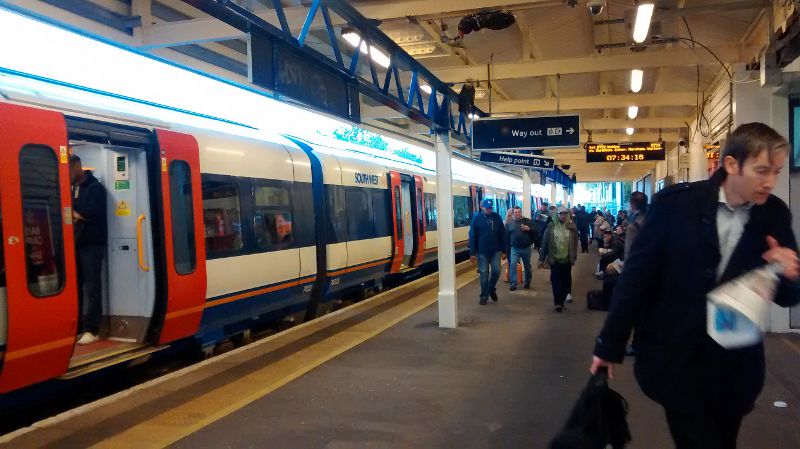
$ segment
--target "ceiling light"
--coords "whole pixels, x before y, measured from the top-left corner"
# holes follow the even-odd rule
[[[638,110],[639,110],[638,106],[629,106],[628,109],[628,118],[632,120],[636,118],[638,114]]]
[[[630,127],[626,128],[626,134],[630,136],[632,136],[634,134],[635,130],[633,127]]]
[[[655,6],[653,2],[645,2],[639,4],[636,17],[633,33],[633,38],[636,43],[643,43],[647,37],[649,30],[653,12]]]
[[[633,69],[631,72],[631,92],[637,93],[641,90],[643,83],[643,70],[637,69]]]
[[[479,117],[475,114],[470,113],[469,115],[468,113],[468,118],[473,120]]]
[[[362,41],[361,36],[353,31],[347,31],[342,34],[342,38],[349,44],[353,47],[359,46],[360,43],[360,49],[362,53],[367,54],[368,52],[368,48],[366,42]]]
[[[423,93],[424,92],[429,95],[432,93],[432,87],[427,84],[422,84],[420,85],[420,89]]]
[[[391,61],[389,57],[379,49],[373,46],[370,46],[370,55],[372,60],[377,64],[384,68],[389,68]]]

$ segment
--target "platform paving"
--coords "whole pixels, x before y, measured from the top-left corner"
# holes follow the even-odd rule
[[[582,254],[574,271],[574,302],[563,315],[554,313],[547,270],[536,271],[533,291],[508,292],[506,283],[500,283],[500,302],[479,306],[476,281],[459,290],[460,328],[451,331],[437,328],[435,304],[265,396],[174,443],[172,448],[302,448],[306,449],[405,448],[543,448],[562,425],[574,400],[587,380],[593,339],[606,313],[585,310],[586,292],[601,285],[590,275],[598,256]],[[767,384],[754,412],[744,422],[739,448],[750,449],[800,448],[800,339],[795,336],[770,336],[767,340],[768,365]],[[661,409],[644,396],[635,385],[631,363],[626,363],[611,385],[629,400],[633,448],[659,449],[672,447]],[[774,408],[773,401],[787,401],[788,408]]]

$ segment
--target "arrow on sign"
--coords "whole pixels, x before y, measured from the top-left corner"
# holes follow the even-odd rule
[[[571,135],[575,132],[574,128],[571,128],[567,129],[567,132]]]

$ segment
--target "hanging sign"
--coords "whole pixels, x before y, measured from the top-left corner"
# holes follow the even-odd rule
[[[498,152],[482,152],[480,155],[480,161],[485,162],[529,168],[543,170],[551,170],[555,167],[554,159],[548,157]]]
[[[600,162],[625,162],[648,161],[660,161],[665,159],[665,147],[664,142],[657,141],[655,142],[633,142],[611,143],[589,143],[585,144],[587,163]]]
[[[578,115],[561,115],[559,116],[500,118],[478,119],[473,121],[473,150],[479,151],[536,149],[580,147],[580,119]]]

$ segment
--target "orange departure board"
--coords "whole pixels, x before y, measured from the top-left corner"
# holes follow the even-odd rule
[[[665,149],[664,142],[658,141],[654,142],[632,142],[610,143],[585,143],[586,159],[587,163],[600,162],[626,162],[649,161],[659,161],[665,159]]]

